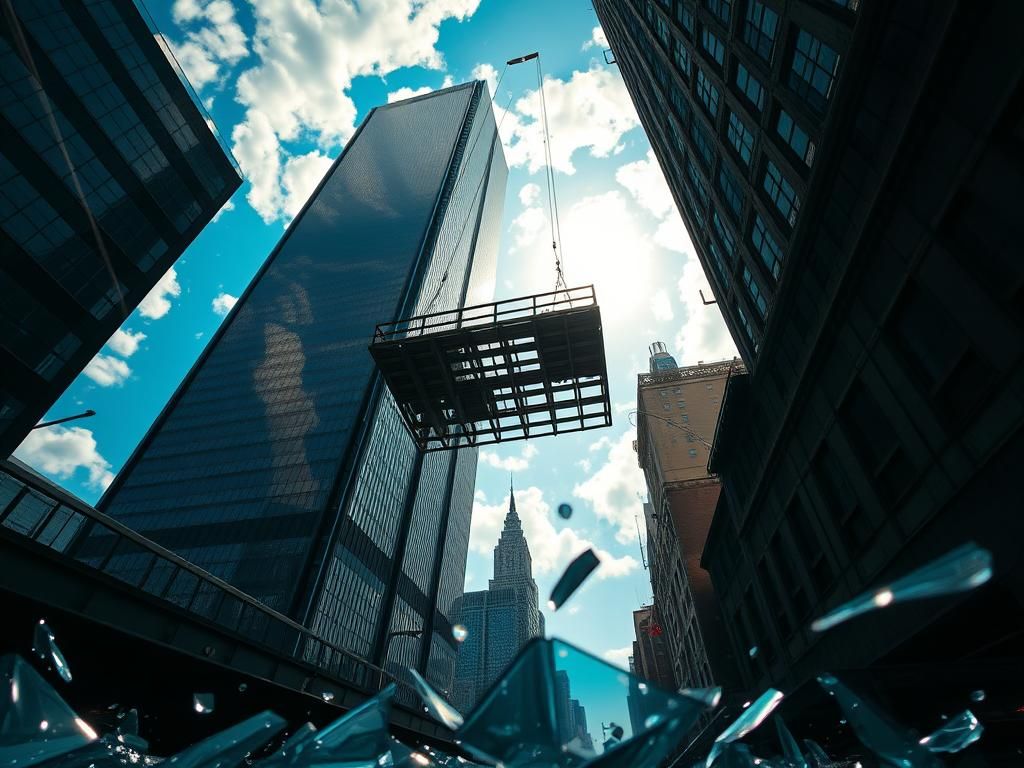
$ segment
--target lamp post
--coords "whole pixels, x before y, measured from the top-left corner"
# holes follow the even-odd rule
[[[43,428],[75,420],[91,417],[96,415],[96,411],[89,409],[82,413],[46,422],[42,422],[32,427],[32,430]]]

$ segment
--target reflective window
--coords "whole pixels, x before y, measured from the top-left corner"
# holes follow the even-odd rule
[[[738,302],[734,302],[733,307],[735,311],[749,348],[756,354],[759,350],[759,340],[757,332]]]
[[[691,60],[689,52],[685,44],[680,38],[674,38],[673,59],[676,66],[680,72],[688,80],[691,76]]]
[[[705,5],[711,12],[715,16],[725,25],[728,26],[731,18],[731,14],[732,0],[705,0]]]
[[[725,49],[724,45],[720,39],[706,27],[702,31],[701,42],[704,49],[720,67],[723,65]]]
[[[787,144],[808,167],[812,165],[814,157],[815,146],[807,134],[796,122],[790,114],[784,110],[780,110],[776,127],[779,134]]]
[[[697,81],[697,93],[705,108],[708,113],[713,119],[717,116],[719,105],[720,93],[716,86],[707,78],[702,70],[698,68]]]
[[[700,119],[695,119],[691,121],[690,130],[690,135],[693,142],[704,165],[708,170],[712,166],[714,158],[714,146]]]
[[[754,137],[741,118],[734,112],[730,111],[727,132],[727,137],[741,160],[749,167],[753,149]]]
[[[764,86],[756,77],[752,75],[742,63],[738,63],[736,73],[736,84],[740,91],[746,98],[752,106],[754,106],[758,112],[763,111],[766,98]]]
[[[740,184],[730,170],[729,171],[723,162],[719,168],[718,181],[718,186],[735,218],[739,218],[742,210],[743,202],[743,197]]]
[[[678,0],[677,5],[676,17],[683,29],[692,37],[694,30],[694,15],[692,9],[683,2],[683,0]]]
[[[783,259],[783,251],[769,231],[765,222],[759,214],[755,213],[753,227],[751,233],[751,240],[754,248],[759,254],[769,273],[777,280],[780,276]]]
[[[838,66],[839,56],[833,49],[806,31],[801,29],[798,33],[794,48],[791,68],[789,76],[789,84],[793,91],[802,97],[816,111],[823,112],[831,94]]]
[[[742,278],[752,304],[756,309],[762,320],[766,317],[768,304],[767,300],[749,269],[744,265]]]
[[[753,51],[766,61],[770,62],[779,25],[779,17],[777,13],[758,0],[749,0],[743,31],[743,38]]]
[[[767,163],[763,186],[769,197],[775,204],[779,212],[791,227],[795,224],[796,218],[800,205],[800,200],[791,184],[773,162],[770,159]]]

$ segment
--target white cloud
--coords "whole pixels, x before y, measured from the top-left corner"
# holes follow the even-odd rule
[[[494,468],[510,472],[517,472],[525,470],[529,467],[531,459],[537,455],[537,449],[532,443],[524,443],[519,456],[500,456],[498,452],[482,449],[479,455],[480,462]]]
[[[527,208],[535,205],[540,199],[541,188],[536,184],[531,182],[524,185],[520,190],[518,194],[519,199],[523,206]]]
[[[696,256],[691,256],[684,264],[678,284],[679,296],[683,303],[684,313],[673,343],[681,364],[732,358],[738,354],[717,305],[705,306],[700,303],[700,290],[709,301],[713,296],[710,286]]]
[[[284,200],[282,204],[282,212],[289,221],[297,215],[323,177],[333,164],[333,160],[318,151],[313,151],[303,155],[289,158],[286,162],[281,181],[284,192]]]
[[[582,459],[577,461],[576,464],[584,473],[590,473],[592,468],[592,464],[591,460],[587,458]]]
[[[529,207],[524,210],[512,221],[510,228],[513,238],[513,244],[510,248],[510,253],[535,243],[539,240],[540,234],[548,230],[548,218],[540,207]]]
[[[100,353],[93,357],[83,370],[83,374],[102,387],[120,386],[131,376],[131,369],[124,361],[113,356]]]
[[[212,299],[211,306],[215,314],[222,316],[226,316],[236,303],[238,298],[222,291]]]
[[[138,306],[139,313],[144,317],[151,319],[159,319],[166,315],[171,309],[171,302],[168,297],[180,297],[181,287],[177,280],[177,273],[172,266],[160,279]]]
[[[58,425],[31,431],[14,453],[18,458],[37,469],[61,479],[70,479],[78,469],[83,468],[88,472],[87,486],[96,490],[104,490],[114,478],[110,465],[97,450],[97,444],[91,430],[78,427],[67,428]]]
[[[652,150],[648,150],[645,158],[619,167],[615,174],[616,181],[627,189],[641,206],[657,218],[662,218],[675,210],[674,201],[661,169]]]
[[[572,158],[576,150],[587,149],[593,157],[606,157],[621,151],[623,135],[639,125],[639,120],[621,77],[617,72],[603,68],[593,68],[587,71],[575,71],[567,82],[557,78],[545,78],[544,93],[551,136],[552,165],[557,170],[567,174],[576,173]],[[501,131],[509,166],[526,166],[531,174],[545,166],[544,142],[538,92],[534,89],[516,101],[512,112],[505,116]],[[497,107],[496,112],[500,121],[504,110]]]
[[[140,343],[147,338],[146,334],[139,332],[133,332],[129,329],[117,329],[108,341],[106,345],[115,352],[126,358],[131,356],[138,350]]]
[[[588,548],[592,548],[602,563],[594,574],[599,580],[622,577],[634,571],[640,565],[636,559],[628,555],[616,557],[606,550],[601,549],[569,527],[556,529],[552,521],[552,511],[539,488],[533,486],[515,492],[517,509],[530,550],[535,574],[559,573],[570,561]],[[474,503],[469,547],[480,554],[489,555],[497,543],[508,507],[509,501],[507,494],[498,504],[488,505],[482,492],[478,491]]]
[[[650,305],[652,313],[656,320],[663,322],[671,321],[674,317],[672,306],[667,293],[663,288],[650,297]]]
[[[592,31],[592,35],[590,39],[585,42],[582,47],[582,50],[587,50],[595,46],[604,49],[610,48],[605,34],[603,28],[599,26],[595,26]]]
[[[429,86],[423,86],[419,88],[402,87],[397,90],[387,94],[387,103],[391,103],[411,98],[432,92],[434,89]]]
[[[211,220],[211,223],[215,223],[226,213],[235,209],[235,205],[229,198],[213,217]]]
[[[444,59],[436,47],[441,22],[447,19],[466,19],[474,13],[480,0],[438,0],[429,4],[414,0],[314,3],[307,0],[264,0],[251,4],[255,22],[251,48],[259,62],[239,75],[235,97],[245,111],[245,119],[232,132],[235,154],[251,184],[246,200],[267,223],[286,217],[305,201],[291,202],[281,174],[291,156],[286,144],[300,140],[314,140],[325,154],[341,147],[353,134],[357,110],[348,90],[356,76],[385,76],[400,68],[417,66],[440,71],[444,68]]]
[[[168,38],[168,42],[192,85],[199,91],[208,84],[221,80],[222,66],[231,67],[248,55],[247,38],[235,17],[234,7],[229,0],[175,0],[171,10],[174,20],[185,32],[185,39],[179,42]]]
[[[629,667],[629,657],[633,656],[633,648],[631,644],[624,647],[605,650],[601,655],[604,660],[621,668],[628,671]]]
[[[646,491],[645,481],[631,443],[636,437],[634,429],[609,442],[606,461],[588,479],[574,487],[572,495],[590,502],[598,518],[605,520],[617,528],[616,539],[623,544],[636,540],[636,517],[643,518],[642,504],[637,494]]]
[[[482,80],[486,81],[492,98],[494,97],[496,90],[498,78],[498,73],[495,67],[488,63],[482,63],[475,66],[471,72],[471,78],[475,80]]]

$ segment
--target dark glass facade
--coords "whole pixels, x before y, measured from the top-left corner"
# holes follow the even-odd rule
[[[180,71],[168,61],[154,36],[155,32],[132,3],[107,0],[66,3],[55,0],[13,0],[0,23],[0,245],[0,289],[5,297],[0,313],[0,455],[12,451],[241,183],[239,171],[210,128]]]
[[[446,616],[434,613],[439,587],[448,577],[439,565],[445,540],[467,538],[476,460],[474,451],[423,456],[418,452],[391,397],[380,382],[367,349],[375,324],[414,314],[457,307],[467,296],[491,298],[496,264],[498,230],[507,172],[485,87],[474,82],[373,110],[295,220],[100,504],[101,509],[265,603],[304,622],[322,637],[377,662],[388,645],[393,661],[426,668],[430,654],[413,638],[387,638],[391,629],[420,629],[452,642]],[[444,564],[461,572],[467,555],[465,545]]]
[[[702,562],[711,574],[732,649],[748,692],[773,685],[788,691],[782,714],[797,723],[817,707],[815,674],[843,669],[902,723],[934,722],[963,703],[955,678],[987,692],[987,703],[971,704],[988,729],[973,758],[995,766],[1019,761],[1016,719],[996,700],[1020,689],[1005,673],[1020,667],[1024,612],[1019,473],[1024,456],[1024,315],[1024,261],[1020,256],[1024,184],[1024,52],[1016,40],[1024,22],[1024,6],[1015,3],[923,2],[749,2],[735,3],[726,54],[726,111],[735,109],[754,133],[749,174],[744,174],[744,215],[734,222],[740,257],[718,275],[713,257],[706,270],[750,372],[729,380],[710,465],[723,482]],[[651,69],[666,65],[655,32],[630,4],[595,4],[701,257],[726,247],[717,230],[700,224],[687,180],[674,166],[692,147],[661,138],[679,113],[649,109],[661,96]],[[991,583],[967,596],[878,611],[819,634],[808,629],[811,620],[861,592],[907,573],[970,540],[992,551],[996,571]],[[675,2],[693,16],[695,26],[720,24],[702,5]],[[725,133],[718,161],[737,163],[737,143]]]

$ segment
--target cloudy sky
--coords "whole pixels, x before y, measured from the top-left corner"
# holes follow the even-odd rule
[[[88,501],[94,501],[117,472],[314,187],[369,110],[379,104],[478,77],[494,84],[505,59],[535,50],[541,51],[561,223],[565,270],[569,285],[595,284],[603,319],[615,425],[604,430],[514,444],[481,452],[466,587],[482,589],[491,574],[492,551],[508,504],[509,475],[515,478],[517,503],[532,552],[535,575],[545,598],[566,563],[589,545],[604,561],[594,578],[556,614],[547,616],[548,632],[623,663],[633,637],[631,611],[650,598],[650,583],[640,563],[636,525],[645,486],[631,445],[635,435],[627,414],[635,406],[636,374],[646,367],[647,344],[663,339],[682,364],[730,357],[736,354],[716,307],[702,307],[697,291],[709,289],[618,71],[603,61],[604,37],[587,0],[553,3],[548,0],[319,0],[153,0],[149,7],[248,180],[78,378],[47,417],[93,408],[99,415],[76,426],[35,431],[16,454]],[[535,69],[530,65],[509,69],[495,97],[510,169],[496,298],[508,298],[554,288]],[[553,511],[563,501],[573,506],[573,517],[564,522]]]

